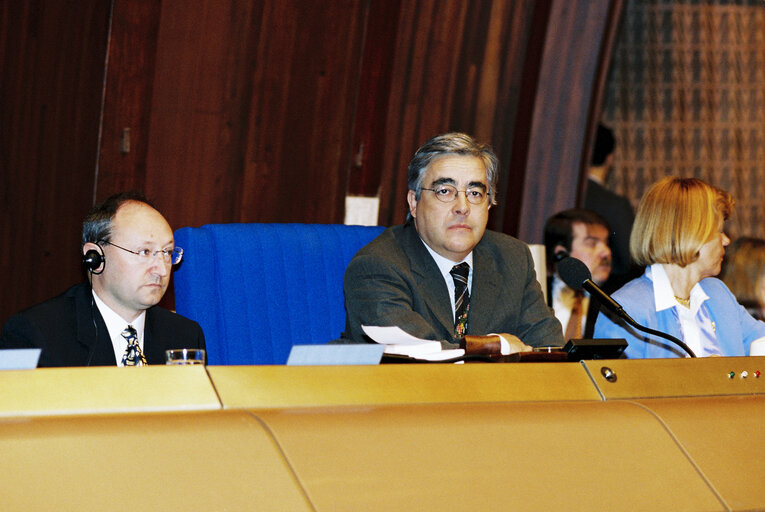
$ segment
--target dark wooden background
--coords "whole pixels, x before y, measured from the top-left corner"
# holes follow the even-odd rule
[[[500,205],[491,212],[490,227],[538,243],[546,216],[576,203],[593,128],[599,116],[601,92],[623,0],[36,0],[18,0],[0,3],[0,189],[3,215],[0,224],[0,323],[19,310],[56,294],[81,279],[79,225],[90,206],[119,190],[140,189],[153,199],[174,228],[224,222],[285,222],[342,223],[345,195],[380,196],[380,225],[397,224],[405,218],[406,164],[417,147],[428,138],[443,131],[462,130],[492,144],[501,160]]]

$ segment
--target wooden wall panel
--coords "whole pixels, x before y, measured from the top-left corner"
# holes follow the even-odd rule
[[[68,3],[24,0],[0,4],[1,121],[0,154],[3,216],[0,225],[1,255],[0,321],[25,306],[54,295],[79,279],[79,222],[94,202],[124,188],[144,189],[175,227],[218,222],[342,222],[346,191],[381,196],[380,225],[398,224],[405,219],[406,167],[414,151],[427,138],[448,130],[463,130],[493,144],[501,162],[499,206],[493,210],[489,226],[515,235],[522,220],[530,231],[544,214],[548,191],[542,176],[570,174],[553,193],[552,204],[575,199],[577,168],[592,120],[591,98],[597,93],[598,60],[608,0],[585,1],[505,0],[331,0],[117,0]],[[130,128],[130,151],[122,151],[124,128]]]
[[[0,2],[0,176],[0,300],[0,324],[16,311],[61,292],[80,279],[80,236],[82,220],[92,205],[104,68],[111,3],[103,0],[84,0],[76,2],[41,1],[37,2]]]
[[[364,38],[364,53],[360,73],[360,81],[354,127],[353,146],[348,181],[348,195],[357,196],[378,196],[381,188],[382,165],[386,150],[385,143],[389,131],[385,121],[390,98],[390,91],[393,78],[393,64],[396,45],[401,4],[401,0],[371,0]]]
[[[161,12],[161,0],[133,0],[129,2],[116,0],[113,10],[106,81],[102,117],[102,139],[98,164],[95,202],[100,202],[116,192],[134,189],[144,191],[146,182],[146,164],[149,136],[149,121],[158,32]]]
[[[393,74],[386,120],[387,138],[381,142],[385,147],[379,172],[381,204],[380,223],[386,225],[403,222],[405,217],[406,171],[409,160],[419,145],[432,136],[447,131],[464,131],[492,144],[500,159],[501,171],[499,200],[501,212],[504,207],[505,189],[509,180],[508,166],[511,156],[513,135],[517,127],[515,119],[527,56],[527,42],[532,31],[532,15],[536,7],[535,0],[511,2],[492,0],[468,2],[445,2],[423,0],[402,5],[394,56]],[[494,229],[501,229],[502,216],[494,211],[490,221]]]
[[[257,14],[255,2],[200,0],[190,3],[183,0],[163,0],[161,12],[154,77],[149,115],[149,130],[145,189],[174,228],[211,222],[229,222],[237,220],[236,196],[243,179],[241,164],[242,125],[246,119],[248,107],[247,89],[251,81],[251,56],[254,37],[251,25]]]
[[[186,1],[167,0],[163,1],[151,112],[146,187],[174,227],[219,222],[342,222],[366,8],[365,2],[352,1],[314,2],[274,0],[262,2],[200,1],[190,10]]]
[[[262,19],[264,30],[260,33],[258,57],[268,63],[266,67],[258,70],[250,112],[245,172],[247,178],[255,177],[257,181],[245,184],[241,208],[241,220],[317,222],[321,223],[342,222],[350,159],[353,122],[356,109],[364,31],[367,16],[368,2],[353,0],[307,3],[302,0],[274,0],[274,10]],[[282,27],[280,20],[291,20],[292,26]],[[278,95],[284,104],[279,105]]]

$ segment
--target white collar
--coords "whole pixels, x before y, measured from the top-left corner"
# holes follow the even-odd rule
[[[605,187],[605,183],[603,179],[600,178],[600,177],[593,174],[588,174],[588,179],[589,179],[598,184]]]
[[[656,263],[649,266],[646,271],[646,275],[653,283],[654,298],[657,312],[675,307],[680,307],[676,300],[667,274],[663,264]],[[690,295],[690,309],[693,314],[697,312],[703,302],[709,298],[702,288],[700,283],[696,283],[692,289]]]
[[[428,251],[431,255],[445,279],[451,279],[450,272],[454,266],[465,261],[470,267],[470,275],[472,278],[473,268],[473,255],[472,251],[462,260],[459,262],[455,262],[444,257],[436,252],[423,240],[423,243]]]
[[[145,325],[146,311],[142,311],[132,322],[128,322],[102,301],[98,294],[93,290],[93,296],[96,304],[102,316],[110,334],[115,333],[119,334],[129,325],[133,327],[137,331],[138,339],[142,340]]]

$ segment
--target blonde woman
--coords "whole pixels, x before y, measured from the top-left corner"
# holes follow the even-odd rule
[[[765,323],[755,320],[738,302],[722,281],[715,278],[720,272],[725,250],[730,241],[723,231],[723,224],[732,211],[734,201],[727,192],[697,179],[668,177],[652,185],[640,202],[630,239],[630,253],[636,263],[646,266],[645,274],[621,287],[613,296],[636,322],[646,327],[667,333],[683,341],[698,356],[748,356],[751,342],[765,337]],[[686,353],[681,348],[662,339],[641,333],[617,318],[600,313],[594,331],[595,338],[625,338],[629,345],[624,353],[630,358],[686,357]]]

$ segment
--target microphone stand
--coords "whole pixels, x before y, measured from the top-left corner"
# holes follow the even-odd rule
[[[583,288],[587,289],[591,295],[596,296],[600,299],[606,299],[600,301],[610,308],[621,318],[633,327],[648,334],[661,337],[675,344],[681,348],[693,358],[697,357],[693,351],[682,341],[672,335],[640,325],[625,312],[622,306],[608,296],[603,297],[604,293],[601,289],[590,280],[588,278],[583,284]]]

